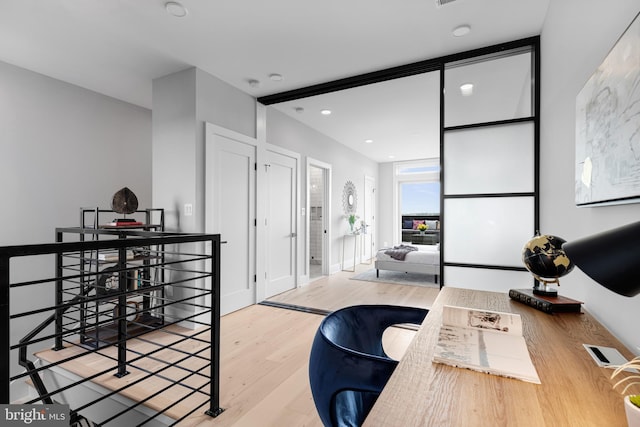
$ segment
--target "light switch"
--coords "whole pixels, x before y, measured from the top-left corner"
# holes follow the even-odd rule
[[[192,216],[193,214],[193,205],[189,203],[184,205],[184,215],[187,216]]]

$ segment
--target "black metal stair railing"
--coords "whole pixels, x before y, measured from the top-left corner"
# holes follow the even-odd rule
[[[222,412],[219,401],[220,351],[220,235],[171,233],[136,230],[114,230],[61,228],[56,230],[56,243],[0,247],[0,351],[7,363],[0,363],[0,403],[46,404],[65,403],[70,405],[72,420],[80,414],[102,425],[113,422],[119,426],[124,422],[142,425],[162,416],[162,423],[173,425],[200,411],[215,417]],[[99,367],[65,384],[48,380],[57,370],[87,363],[88,357],[99,357]],[[100,396],[83,398],[81,390],[90,383],[101,384],[100,379],[112,375],[122,380],[102,389]],[[105,401],[116,396],[127,396],[128,404],[118,410],[106,410]],[[25,398],[28,382],[38,395]],[[57,355],[50,360],[43,356],[50,347]],[[139,386],[154,383],[155,387]],[[29,331],[23,332],[25,324]]]

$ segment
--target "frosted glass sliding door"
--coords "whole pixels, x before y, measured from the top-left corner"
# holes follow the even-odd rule
[[[531,274],[526,271],[512,271],[501,269],[496,269],[455,267],[449,266],[447,272],[449,286],[481,290],[490,290],[498,292],[507,292],[511,289],[518,288],[531,288],[532,284]]]
[[[538,225],[538,122],[536,101],[538,97],[534,83],[537,44],[446,64],[443,73],[444,110],[442,145],[443,209],[442,239],[443,285],[500,291],[507,291],[511,288],[532,286],[533,280],[522,264],[521,251],[523,246],[533,235]]]
[[[533,113],[532,70],[532,57],[531,50],[527,46],[508,52],[502,52],[445,64],[445,91],[444,126],[449,127],[531,117]],[[473,87],[466,86],[462,87],[469,84]]]
[[[445,195],[464,194],[534,192],[534,127],[532,122],[524,122],[476,128],[448,131],[445,135],[444,165],[448,178],[445,182]]]
[[[446,238],[443,244],[447,261],[460,264],[464,263],[494,266],[522,267],[521,250],[525,242],[531,238],[531,232],[534,222],[534,206],[532,197],[479,197],[473,198],[445,199],[446,225]]]

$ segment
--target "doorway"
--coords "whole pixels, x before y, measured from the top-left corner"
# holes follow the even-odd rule
[[[307,166],[307,182],[308,236],[308,276],[310,281],[329,274],[330,265],[329,244],[328,246],[330,207],[330,165],[319,162],[312,159],[308,159]]]

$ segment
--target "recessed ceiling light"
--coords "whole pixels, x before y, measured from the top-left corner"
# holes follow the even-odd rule
[[[175,17],[184,17],[186,16],[188,12],[186,8],[181,4],[177,2],[169,2],[165,3],[165,8],[167,12],[171,15]]]
[[[389,159],[393,159],[396,157],[393,155],[389,155],[388,157]]]
[[[255,88],[259,87],[260,85],[260,81],[255,79],[251,79],[247,80],[247,84],[248,83],[250,87]]]
[[[304,108],[302,107],[295,107],[294,110],[296,113],[301,114],[304,112]]]
[[[465,83],[460,86],[460,90],[462,95],[465,96],[469,96],[473,94],[473,90],[474,86],[472,83]]]
[[[271,74],[270,73],[269,77],[272,81],[276,81],[278,82],[283,80],[284,79],[282,75],[275,73]]]
[[[321,109],[321,114],[324,115],[329,115],[333,112],[331,110],[327,109],[323,109],[322,111]]]
[[[452,31],[452,32],[454,36],[459,37],[465,36],[466,35],[470,32],[471,28],[469,25],[461,25],[457,27]]]
[[[364,141],[365,143],[369,144],[373,143],[373,140],[372,139],[368,139]]]

